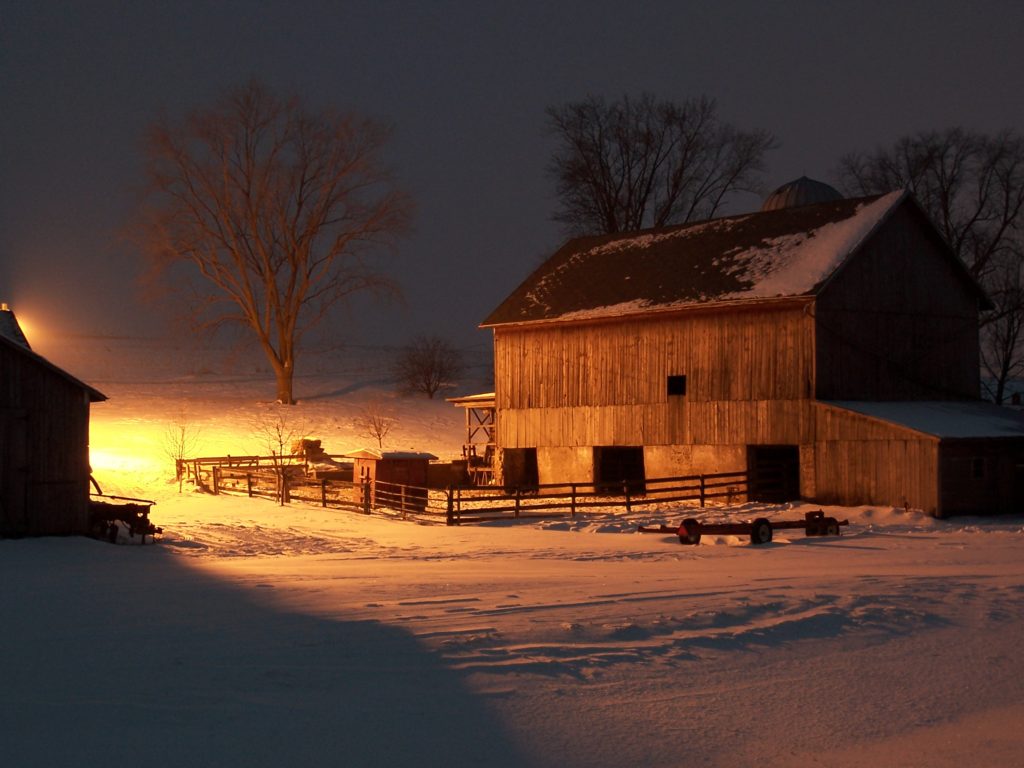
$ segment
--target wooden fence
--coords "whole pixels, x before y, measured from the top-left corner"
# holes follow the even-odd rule
[[[453,525],[511,518],[576,516],[580,512],[595,508],[623,509],[627,512],[647,506],[684,502],[697,502],[703,508],[709,501],[731,503],[746,497],[749,491],[749,479],[746,472],[645,479],[639,492],[634,482],[623,482],[620,494],[610,494],[607,482],[599,485],[588,483],[546,484],[523,488],[478,488],[454,487],[447,490],[446,523]]]
[[[645,479],[641,487],[631,482],[622,483],[621,493],[610,493],[607,482],[598,486],[589,483],[549,484],[524,487],[476,486],[450,486],[446,488],[429,488],[381,482],[356,481],[331,477],[314,477],[307,473],[302,462],[268,464],[265,457],[219,457],[212,459],[195,459],[186,461],[188,479],[199,478],[202,486],[214,493],[244,493],[250,497],[262,497],[285,503],[300,501],[369,514],[375,511],[452,525],[509,519],[575,516],[584,511],[595,508],[632,510],[649,506],[694,501],[702,507],[710,503],[730,503],[746,499],[750,491],[750,478],[746,472],[690,475],[678,477]]]

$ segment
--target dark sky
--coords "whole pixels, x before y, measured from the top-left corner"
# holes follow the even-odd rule
[[[563,232],[550,219],[555,205],[545,167],[553,145],[544,131],[544,107],[596,93],[612,98],[644,91],[679,100],[703,94],[716,98],[723,117],[741,127],[769,129],[782,145],[769,156],[768,188],[804,174],[827,181],[841,153],[888,144],[907,132],[958,125],[982,131],[1024,130],[1024,5],[1017,2],[662,2],[485,2],[385,2],[60,2],[4,0],[0,15],[0,298],[56,332],[125,335],[161,332],[160,313],[136,298],[141,259],[118,235],[128,220],[142,180],[141,131],[164,110],[176,115],[255,75],[279,89],[297,89],[311,101],[386,119],[396,126],[388,162],[417,202],[415,229],[392,260],[408,299],[404,306],[366,307],[337,325],[337,333],[400,343],[417,332],[436,332],[466,345],[490,343],[476,324],[563,240]]]

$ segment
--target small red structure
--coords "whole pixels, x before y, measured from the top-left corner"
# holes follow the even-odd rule
[[[370,484],[370,504],[375,507],[379,505],[396,508],[402,511],[422,511],[426,507],[429,462],[438,458],[432,454],[421,452],[383,452],[370,449],[362,449],[343,455],[353,460],[353,482]]]

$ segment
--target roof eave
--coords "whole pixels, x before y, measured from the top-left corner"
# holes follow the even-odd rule
[[[783,296],[764,298],[743,298],[706,302],[696,302],[679,306],[651,307],[614,314],[596,315],[578,317],[566,316],[486,323],[479,324],[479,329],[492,329],[500,327],[512,327],[554,325],[580,325],[609,322],[640,318],[663,317],[672,315],[724,310],[770,308],[782,307],[786,305],[805,305],[813,303],[816,297],[813,293],[790,296]]]

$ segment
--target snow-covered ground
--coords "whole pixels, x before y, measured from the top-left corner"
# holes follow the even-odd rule
[[[699,547],[682,547],[673,536],[635,533],[639,523],[677,522],[693,510],[659,509],[564,520],[450,528],[306,506],[178,491],[165,450],[165,427],[181,420],[199,428],[199,453],[259,453],[258,425],[277,412],[265,372],[212,367],[178,374],[139,360],[122,339],[76,361],[68,350],[40,350],[111,397],[93,408],[93,464],[104,491],[157,499],[152,519],[165,530],[157,546],[115,546],[84,539],[0,540],[0,610],[6,619],[0,637],[0,754],[9,766],[391,766],[1021,766],[1024,701],[1024,516],[937,521],[902,509],[828,509],[851,523],[840,539],[806,539],[801,532],[779,531],[771,544],[754,548],[738,537],[706,537]],[[352,422],[370,402],[396,419],[385,447],[453,455],[462,442],[462,413],[447,404],[394,396],[383,383],[383,363],[357,363],[340,353],[297,384],[300,402],[286,417],[334,454],[373,444]],[[697,515],[792,518],[813,507],[747,507]]]

